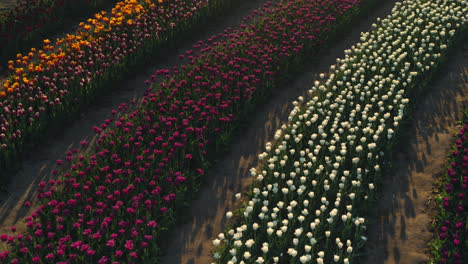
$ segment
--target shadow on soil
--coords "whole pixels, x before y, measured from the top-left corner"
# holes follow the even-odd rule
[[[413,108],[410,112],[410,117],[401,136],[400,142],[392,155],[388,160],[392,166],[383,173],[382,196],[378,198],[377,206],[369,222],[369,236],[367,252],[367,263],[371,264],[396,263],[423,263],[428,260],[427,251],[427,244],[431,238],[431,213],[428,203],[437,175],[443,173],[447,154],[453,143],[453,136],[456,132],[455,125],[462,115],[462,111],[468,106],[468,43],[466,38],[449,55],[447,61],[441,67],[429,85],[427,91],[421,92],[413,101]]]
[[[226,221],[225,213],[236,208],[235,194],[247,191],[252,182],[249,171],[251,167],[256,166],[258,154],[264,151],[264,144],[272,140],[275,132],[285,123],[292,108],[292,102],[307,91],[322,72],[328,72],[329,66],[336,63],[336,58],[342,58],[345,49],[349,48],[360,39],[360,33],[368,30],[377,17],[385,17],[389,12],[396,2],[392,0],[377,4],[375,8],[353,24],[354,25],[331,45],[323,50],[319,55],[314,57],[302,74],[292,80],[287,84],[280,87],[251,115],[246,125],[230,145],[227,154],[219,159],[207,175],[206,181],[195,201],[193,201],[187,209],[186,223],[181,223],[171,235],[171,239],[164,247],[165,254],[162,258],[161,264],[183,263],[192,264],[211,263],[212,240],[216,237],[218,233],[223,231]]]
[[[65,159],[65,152],[79,147],[80,141],[86,139],[89,143],[94,135],[92,127],[101,123],[107,118],[111,118],[111,111],[117,108],[120,103],[140,98],[148,87],[144,83],[157,69],[167,69],[180,64],[179,54],[192,48],[201,39],[206,39],[230,27],[235,27],[242,23],[241,19],[269,0],[258,0],[254,1],[239,1],[235,3],[234,7],[217,17],[210,18],[206,25],[196,29],[194,33],[173,46],[165,48],[151,59],[152,63],[130,78],[121,82],[111,91],[96,98],[95,102],[91,105],[75,119],[71,120],[57,133],[50,134],[37,146],[24,155],[23,159],[22,168],[8,175],[8,184],[0,178],[0,234],[11,234],[10,227],[15,224],[18,233],[25,230],[22,220],[25,216],[30,215],[37,206],[35,196],[38,182],[56,179],[51,173],[56,167],[54,162],[58,159]],[[32,207],[26,209],[23,205],[25,201],[32,201]]]

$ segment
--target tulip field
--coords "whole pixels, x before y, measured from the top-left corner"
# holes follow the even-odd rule
[[[61,124],[94,99],[97,93],[107,89],[124,74],[141,64],[142,60],[163,44],[168,44],[193,26],[197,20],[222,7],[228,7],[233,0],[223,1],[146,1],[127,0],[116,3],[110,13],[103,11],[96,14],[85,22],[81,22],[75,34],[69,34],[54,41],[45,38],[41,49],[32,48],[28,55],[17,54],[15,60],[8,61],[9,74],[0,91],[2,120],[0,126],[0,144],[2,151],[0,155],[0,178],[6,170],[19,162],[22,152],[29,146],[33,146],[42,136]]]
[[[438,209],[436,216],[438,225],[437,235],[432,243],[435,260],[439,263],[462,263],[466,262],[466,253],[468,249],[467,212],[468,201],[466,197],[468,194],[468,173],[465,169],[468,165],[467,133],[468,129],[466,118],[458,134],[455,146],[449,161],[449,167],[443,180],[443,184],[441,192],[437,195]]]
[[[0,58],[7,67],[0,88],[0,175],[6,182],[30,163],[28,154],[45,147],[42,141],[65,130],[90,106],[100,105],[102,97],[118,93],[122,82],[154,63],[180,42],[194,42],[190,49],[179,51],[175,63],[158,69],[139,84],[141,95],[121,102],[99,123],[79,129],[94,131],[94,138],[73,138],[78,147],[63,149],[63,154],[52,154],[54,167],[48,180],[39,180],[31,200],[22,204],[27,214],[0,237],[0,263],[170,263],[164,257],[171,248],[175,235],[191,217],[183,213],[205,189],[218,162],[249,127],[264,124],[251,124],[250,116],[260,114],[263,105],[274,98],[276,91],[286,89],[331,47],[340,43],[348,31],[382,4],[379,0],[285,0],[259,1],[255,8],[236,20],[237,24],[226,27],[205,39],[196,38],[213,19],[233,15],[244,6],[243,0],[90,0],[84,1],[48,0],[23,0],[17,7],[0,14]],[[451,61],[449,56],[467,36],[468,18],[468,0],[395,0],[394,6],[384,17],[369,21],[370,28],[331,65],[304,88],[301,96],[290,102],[290,113],[260,152],[248,171],[249,187],[234,196],[235,206],[205,206],[204,210],[222,218],[222,228],[207,239],[211,247],[188,253],[193,262],[204,263],[235,264],[364,263],[368,255],[369,226],[375,216],[372,209],[387,187],[383,182],[392,166],[392,154],[398,151],[401,138],[417,105],[429,91],[438,71]],[[454,140],[455,146],[444,162],[448,170],[434,182],[433,196],[419,198],[435,201],[428,210],[432,218],[432,237],[417,253],[425,254],[428,263],[468,263],[468,210],[467,206],[468,122],[465,118]],[[54,20],[64,20],[71,13],[86,18],[63,36],[53,39],[50,28]],[[382,259],[382,263],[408,263],[404,259],[392,262]],[[0,187],[10,193],[15,191],[7,184]],[[196,242],[185,237],[185,246]],[[4,225],[7,216],[1,216],[0,225]],[[25,17],[25,23],[19,24],[17,19]],[[0,194],[0,212],[4,212]]]
[[[90,15],[96,11],[112,3],[112,0],[76,0],[72,1],[68,0],[26,0],[24,1],[19,1],[15,7],[4,11],[0,11],[0,59],[6,59],[13,52],[18,52],[22,49],[28,49],[34,41],[39,41],[45,33],[51,31],[66,19],[70,19],[84,15]]]
[[[405,118],[411,94],[417,89],[423,89],[427,80],[467,21],[466,3],[438,1],[407,1],[397,5],[389,16],[375,24],[373,31],[362,34],[361,41],[345,52],[346,58],[337,60],[338,64],[331,66],[328,77],[316,82],[306,97],[299,97],[289,117],[290,122],[275,133],[275,143],[268,143],[259,158],[261,162],[258,168],[252,168],[251,174],[258,179],[248,200],[238,213],[239,220],[226,233],[222,233],[212,242],[220,247],[213,257],[220,263],[235,263],[242,261],[285,263],[349,263],[356,259],[361,248],[365,246],[366,210],[369,206],[368,201],[374,200],[376,185],[380,180],[380,171],[385,152],[390,150],[399,131],[401,121]],[[459,205],[457,212],[463,213],[463,205]],[[458,222],[459,228],[465,228],[463,222]],[[228,211],[227,216],[232,218],[232,213]]]

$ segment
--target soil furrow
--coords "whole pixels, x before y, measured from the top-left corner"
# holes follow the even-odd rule
[[[428,243],[432,236],[430,223],[431,219],[431,211],[428,202],[438,175],[445,172],[444,166],[446,165],[448,152],[454,143],[454,136],[458,131],[455,124],[462,118],[462,112],[468,105],[468,43],[465,38],[463,44],[458,47],[451,53],[433,81],[421,95],[413,101],[414,108],[410,118],[410,124],[402,137],[402,142],[389,162],[393,165],[384,175],[382,194],[377,205],[375,215],[369,219],[368,232],[367,264],[424,263],[428,260],[428,256],[425,252]]]
[[[94,135],[92,127],[100,124],[107,118],[111,118],[111,111],[118,108],[120,103],[128,102],[133,99],[140,98],[148,87],[143,83],[158,69],[166,69],[180,64],[179,54],[192,48],[198,41],[207,39],[213,35],[222,32],[227,28],[237,26],[242,22],[242,18],[248,15],[262,4],[268,0],[257,0],[253,1],[244,1],[235,8],[227,11],[225,15],[214,19],[210,19],[211,23],[202,30],[193,33],[193,37],[174,47],[170,48],[159,57],[155,59],[155,63],[139,74],[115,87],[115,91],[111,93],[96,99],[93,105],[89,106],[86,112],[81,113],[79,120],[71,120],[69,125],[64,128],[62,133],[50,137],[24,156],[23,168],[10,177],[10,181],[0,192],[0,234],[11,234],[10,227],[14,225],[18,228],[18,232],[25,231],[21,221],[25,216],[30,215],[37,206],[35,196],[37,184],[42,181],[46,181],[53,177],[51,173],[55,166],[55,161],[59,159],[65,160],[65,152],[74,148],[79,148],[80,141],[84,139],[90,140]],[[32,206],[28,208],[23,207],[24,201],[32,201]]]
[[[231,144],[228,153],[220,159],[207,176],[207,182],[198,195],[198,199],[191,204],[187,222],[177,227],[167,245],[167,253],[162,259],[163,264],[183,263],[192,264],[200,264],[211,263],[212,240],[223,230],[225,221],[225,213],[229,210],[235,209],[234,195],[239,192],[247,191],[251,181],[249,169],[257,164],[257,155],[262,152],[265,143],[272,140],[274,133],[283,123],[287,122],[287,117],[292,108],[291,103],[308,90],[320,73],[328,71],[329,66],[336,63],[336,59],[344,57],[344,51],[359,41],[360,33],[371,29],[371,24],[375,22],[377,17],[385,17],[393,7],[396,1],[392,0],[380,3],[353,26],[350,31],[343,33],[332,46],[324,50],[316,57],[311,59],[312,61],[305,71],[287,86],[282,87],[274,92],[264,105],[258,107],[255,113],[251,116],[247,126]]]

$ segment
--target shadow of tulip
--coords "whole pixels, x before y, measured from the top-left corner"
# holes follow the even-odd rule
[[[357,22],[349,32],[344,32],[339,41],[321,51],[319,55],[312,58],[306,70],[288,84],[274,90],[266,102],[257,107],[238,136],[231,143],[228,151],[207,174],[207,179],[196,200],[191,203],[190,208],[191,213],[190,222],[180,226],[173,232],[173,240],[167,244],[166,253],[162,258],[161,264],[184,263],[208,263],[212,262],[211,254],[214,249],[212,241],[226,226],[227,220],[225,216],[227,211],[236,209],[237,202],[233,198],[236,193],[248,191],[252,181],[249,170],[258,164],[258,154],[264,151],[265,144],[273,139],[274,133],[285,123],[292,108],[292,103],[297,97],[305,94],[322,72],[327,72],[330,65],[336,64],[336,58],[344,56],[344,51],[359,40],[361,32],[367,31],[376,18],[386,15],[394,5],[394,0],[383,3],[365,18]],[[207,236],[205,230],[210,227],[213,231],[211,236]]]
[[[427,244],[431,237],[430,228],[430,216],[426,204],[431,193],[436,174],[442,173],[448,151],[453,143],[453,136],[456,132],[455,125],[468,105],[468,43],[465,39],[449,56],[446,62],[441,68],[427,88],[413,100],[413,108],[410,113],[410,117],[401,136],[402,140],[388,160],[392,166],[383,173],[383,184],[376,208],[369,220],[368,245],[366,252],[366,263],[372,264],[391,263],[421,263],[427,260],[425,253]],[[400,236],[395,236],[396,230],[400,230]]]
[[[65,160],[65,152],[80,147],[80,140],[87,140],[91,146],[94,137],[93,126],[100,125],[106,119],[112,117],[111,111],[118,108],[120,103],[140,99],[148,87],[145,83],[157,69],[167,69],[182,64],[178,56],[182,51],[189,50],[201,39],[206,39],[228,28],[239,24],[242,18],[267,0],[247,1],[240,7],[230,10],[229,16],[212,19],[217,23],[212,23],[173,47],[164,48],[154,63],[132,78],[123,82],[110,92],[98,97],[95,102],[82,112],[78,118],[68,121],[61,132],[51,135],[23,156],[23,167],[8,176],[9,182],[0,188],[0,234],[12,234],[10,227],[15,225],[18,233],[26,231],[23,221],[24,217],[28,216],[38,208],[36,196],[37,192],[37,185],[41,182],[57,178],[51,172],[58,167],[54,164],[58,159]],[[23,206],[25,201],[31,201],[32,205],[28,208]],[[0,4],[7,1],[8,0],[0,0]]]

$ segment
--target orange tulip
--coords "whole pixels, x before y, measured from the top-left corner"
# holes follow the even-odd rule
[[[16,75],[20,76],[23,72],[23,68],[17,68],[15,72]]]
[[[69,54],[80,51],[82,46],[88,46],[92,41],[101,40],[103,32],[109,32],[116,26],[124,24],[131,25],[135,23],[133,19],[141,17],[148,9],[146,7],[154,8],[155,0],[146,0],[142,6],[138,0],[122,0],[113,7],[110,13],[103,11],[95,14],[94,17],[79,23],[79,29],[73,34],[68,34],[63,38],[57,38],[53,44],[49,39],[43,39],[43,48],[38,50],[32,47],[27,57],[19,53],[16,57],[17,61],[8,61],[8,69],[15,73],[10,79],[16,82],[11,87],[9,82],[4,82],[5,88],[12,89],[19,87],[20,83],[32,83],[31,75],[45,70],[45,68],[54,67],[59,61],[63,59]],[[162,0],[158,0],[158,3],[162,3]],[[55,53],[48,54],[55,51]]]

